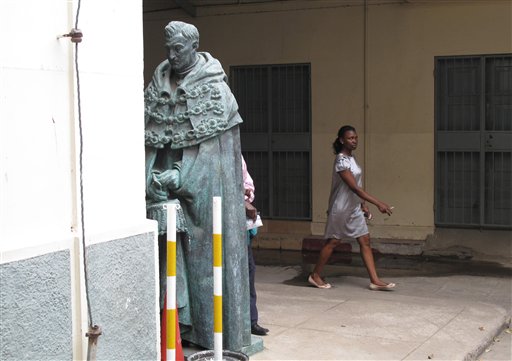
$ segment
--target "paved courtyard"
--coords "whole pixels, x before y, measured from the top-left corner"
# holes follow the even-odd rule
[[[510,325],[512,305],[512,268],[491,262],[464,261],[453,259],[433,259],[383,256],[377,258],[377,267],[383,279],[397,283],[397,290],[389,292],[369,291],[366,273],[358,255],[348,254],[335,255],[332,263],[326,267],[326,276],[334,288],[326,290],[311,287],[306,281],[307,275],[316,259],[317,253],[266,251],[255,251],[257,265],[256,284],[261,325],[270,329],[269,335],[263,337],[264,350],[250,356],[251,360],[480,360],[512,360]]]

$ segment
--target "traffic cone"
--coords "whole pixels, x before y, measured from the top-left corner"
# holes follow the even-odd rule
[[[161,318],[161,361],[166,361],[167,348],[166,345],[166,319],[165,315],[166,309],[166,295],[164,301],[163,315]],[[184,356],[182,347],[180,331],[179,327],[178,312],[176,312],[176,361],[184,361]]]

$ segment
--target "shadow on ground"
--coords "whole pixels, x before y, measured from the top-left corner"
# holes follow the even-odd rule
[[[455,275],[478,276],[486,277],[487,276],[508,278],[512,277],[512,269],[497,262],[478,261],[469,259],[459,259],[455,257],[429,256],[410,256],[388,255],[374,253],[376,266],[380,276],[384,278],[401,277],[442,277]],[[305,280],[316,262],[319,252],[305,251],[289,251],[256,249],[254,255],[256,264],[263,266],[294,267],[300,272],[297,276],[283,283],[291,285],[304,285]],[[344,252],[335,252],[331,258],[325,270],[325,277],[339,277],[344,276],[367,277],[367,274],[359,254]]]

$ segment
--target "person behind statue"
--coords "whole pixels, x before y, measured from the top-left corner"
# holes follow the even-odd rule
[[[247,235],[248,241],[247,245],[248,253],[249,278],[250,300],[251,334],[263,336],[268,334],[269,329],[263,327],[258,324],[258,311],[256,303],[257,297],[255,286],[255,271],[256,269],[252,249],[251,242],[257,233],[257,228],[252,228],[247,231]],[[245,201],[246,217],[255,221],[256,221],[258,214],[257,209],[252,204],[255,197],[255,189],[254,182],[247,169],[247,166],[245,161],[242,156],[243,178],[245,193]]]
[[[222,196],[223,290],[223,337],[225,349],[238,351],[251,343],[249,316],[249,291],[248,278],[247,261],[246,235],[239,125],[242,121],[236,101],[226,82],[226,76],[219,61],[206,52],[198,52],[199,34],[195,26],[173,20],[165,28],[167,59],[157,66],[152,79],[145,91],[146,198],[148,212],[170,201],[179,203],[184,219],[184,231],[177,243],[177,301],[182,339],[206,348],[213,349],[213,273],[212,238],[212,197]],[[165,233],[165,224],[160,213],[151,215],[159,221],[159,234]]]

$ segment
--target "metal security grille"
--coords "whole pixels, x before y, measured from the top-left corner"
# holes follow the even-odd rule
[[[231,68],[230,85],[239,105],[239,111],[244,121],[241,127],[241,138],[243,154],[257,189],[255,204],[265,218],[310,220],[311,215],[311,119],[310,64],[287,64],[278,65],[236,66]]]
[[[436,224],[440,226],[459,226],[489,228],[512,228],[512,54],[495,56],[445,57],[436,58],[435,98],[436,102],[436,154],[435,213]]]

